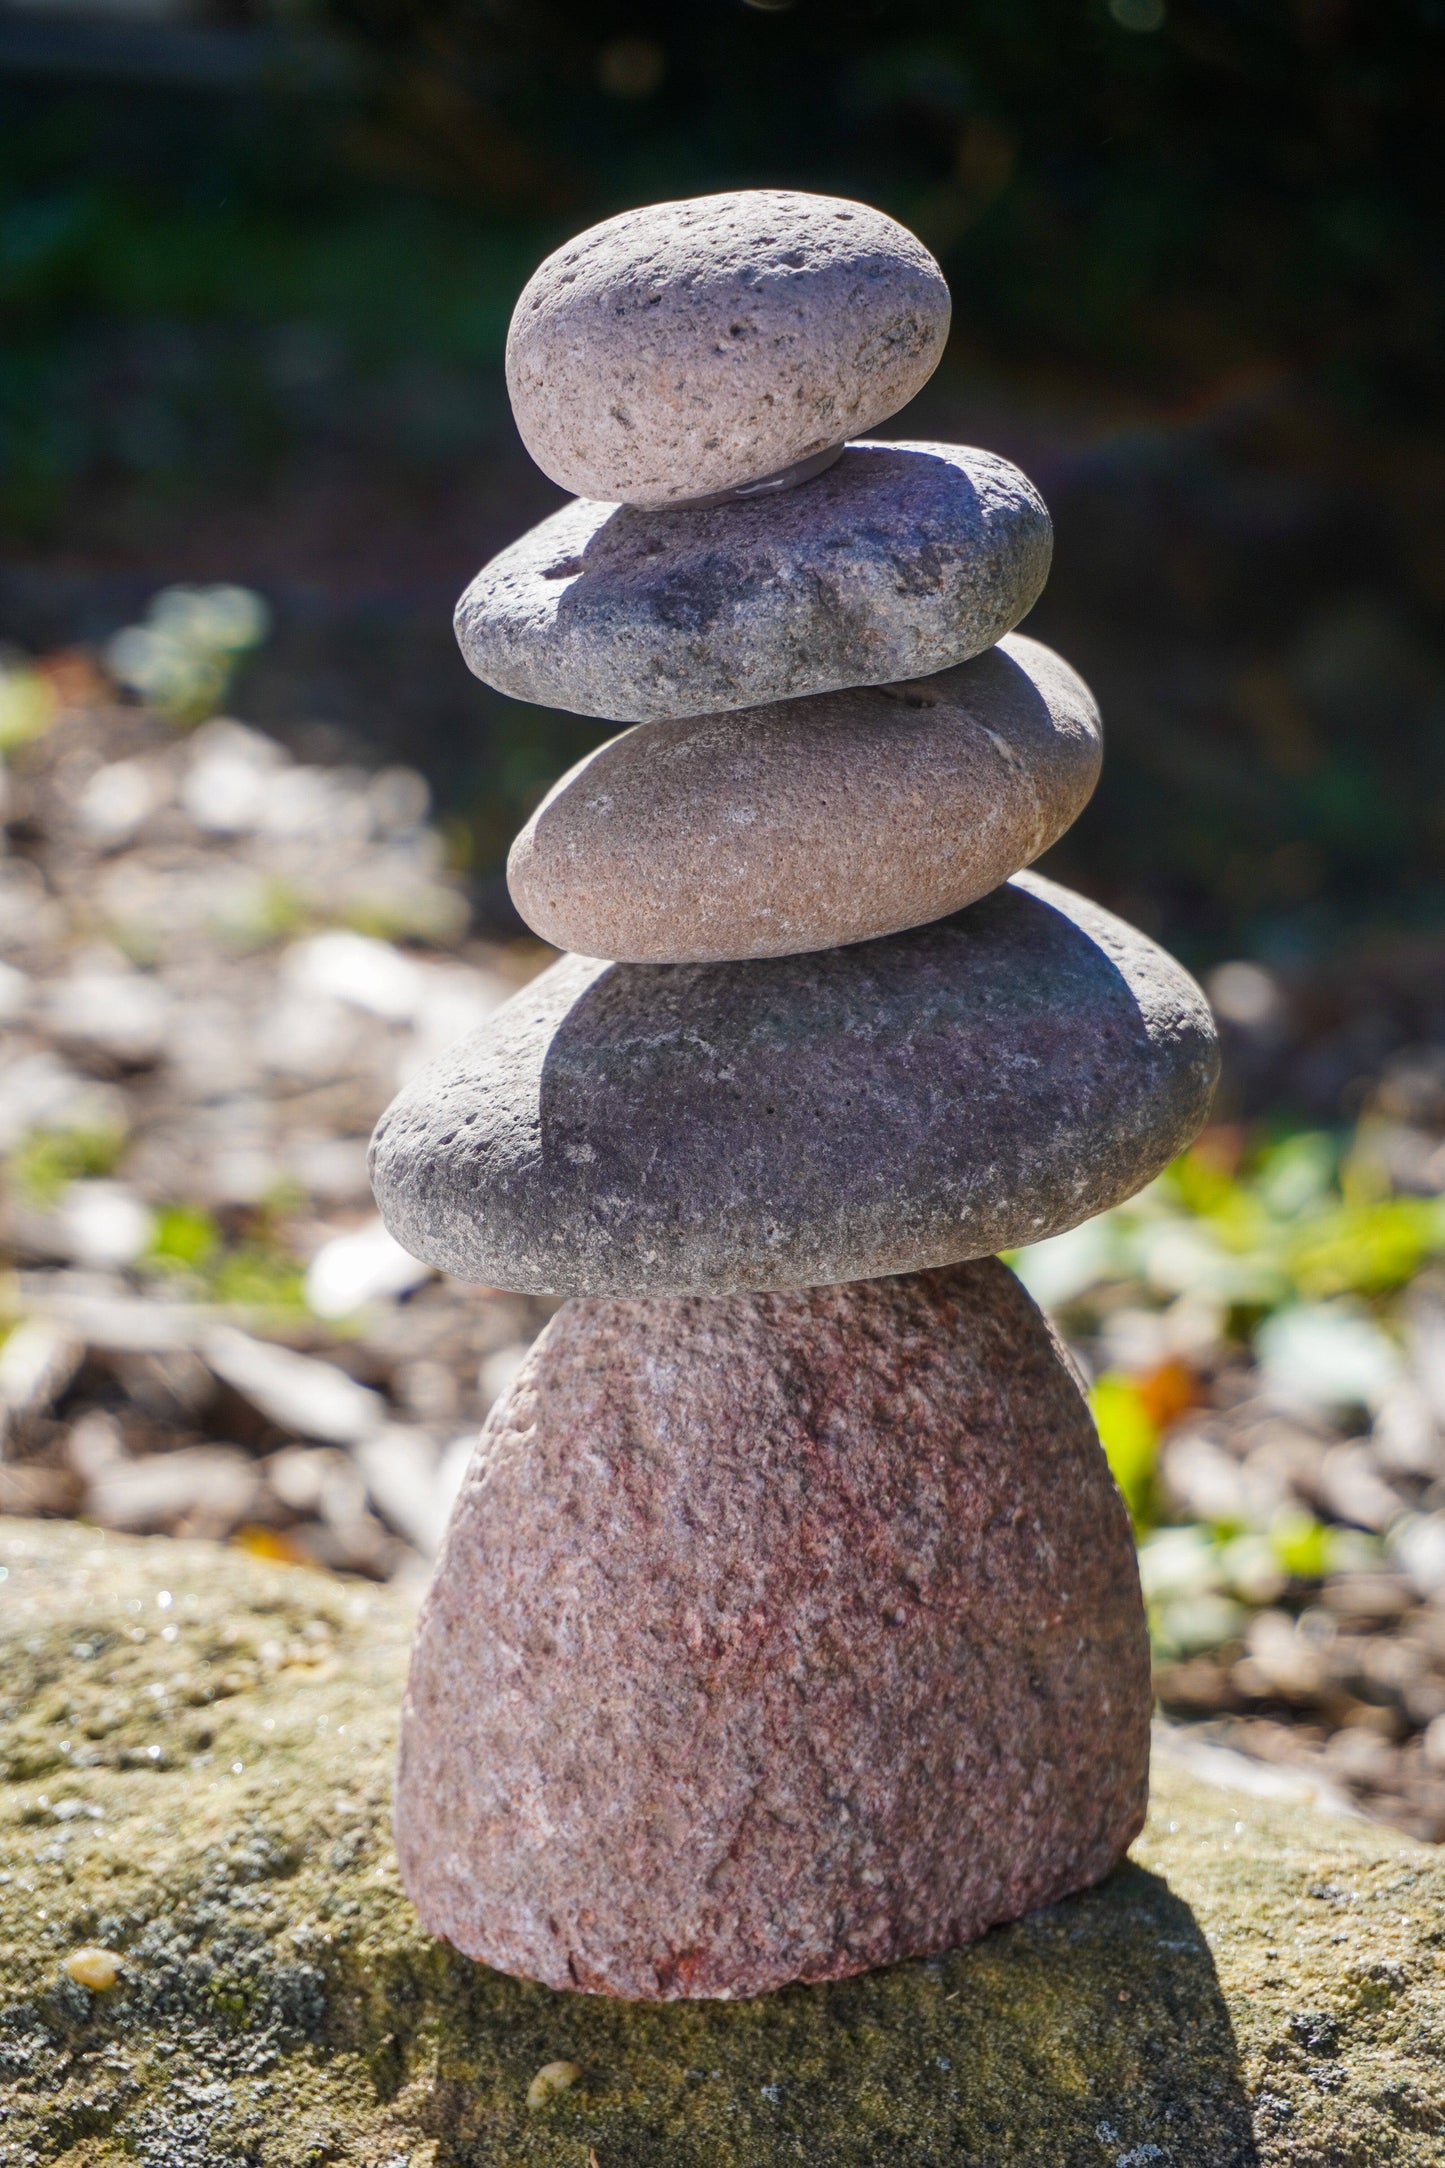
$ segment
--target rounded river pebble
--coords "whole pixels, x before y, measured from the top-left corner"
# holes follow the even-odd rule
[[[409,1082],[379,1123],[372,1145],[372,1180],[385,1222],[408,1251],[463,1278],[519,1290],[573,1294],[669,1295],[788,1288],[909,1271],[975,1257],[1056,1234],[1138,1190],[1195,1136],[1205,1119],[1218,1069],[1217,1041],[1207,1002],[1189,974],[1143,935],[1072,892],[1025,873],[954,917],[877,941],[801,956],[722,964],[620,964],[567,955]]]
[[[894,219],[861,203],[785,190],[760,189],[654,204],[612,218],[569,241],[538,268],[519,298],[507,341],[507,380],[519,432],[536,463],[565,489],[592,498],[658,508],[755,482],[876,426],[910,400],[935,369],[947,336],[951,304],[942,272],[922,244]]]
[[[640,721],[743,707],[851,686],[883,684],[942,671],[988,648],[1018,623],[1042,592],[1050,564],[1053,531],[1042,499],[1019,470],[990,452],[941,444],[860,442],[813,481],[777,494],[701,508],[656,513],[579,498],[549,517],[483,567],[456,607],[456,636],[474,674],[512,697],[615,720]]]
[[[1102,748],[1098,714],[1085,683],[1051,649],[1015,634],[981,656],[935,676],[703,717],[639,725],[595,751],[557,784],[512,846],[507,879],[518,912],[540,936],[562,949],[629,961],[711,961],[779,955],[861,941],[937,919],[983,896],[1046,849],[1078,817],[1098,778]]]

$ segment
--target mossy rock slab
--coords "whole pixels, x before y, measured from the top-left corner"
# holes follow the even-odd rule
[[[554,1993],[488,1973],[423,1937],[396,1880],[387,1819],[392,1744],[411,1618],[406,1597],[202,1545],[105,1537],[73,1525],[0,1522],[0,2158],[9,2164],[165,2168],[493,2168],[749,2168],[806,2161],[816,2168],[1216,2168],[1445,2162],[1445,1858],[1386,1830],[1203,1784],[1169,1764],[1157,1769],[1153,1816],[1133,1860],[1101,1887],[939,1959],[747,2003],[634,2006]],[[67,1975],[64,1961],[85,1943],[121,1954],[118,1983],[95,1993]],[[541,2066],[575,2063],[578,2082],[529,2107],[528,2090]]]

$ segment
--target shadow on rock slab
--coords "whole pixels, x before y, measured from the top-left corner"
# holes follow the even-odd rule
[[[972,1948],[823,1987],[795,1988],[749,2002],[631,2006],[528,1988],[452,1958],[445,1987],[451,2010],[423,2120],[438,2142],[434,2168],[480,2168],[514,2158],[496,2118],[494,2063],[563,2053],[583,2069],[578,2085],[532,2114],[525,2160],[582,2163],[591,2144],[603,2168],[772,2168],[804,2161],[821,2168],[1244,2168],[1259,2162],[1233,2031],[1208,1946],[1191,1910],[1158,1875],[1128,1863],[1101,1886],[993,1933]]]

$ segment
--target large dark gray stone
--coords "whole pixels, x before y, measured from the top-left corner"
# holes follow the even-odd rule
[[[486,565],[457,604],[456,634],[471,670],[495,688],[518,698],[625,722],[677,717],[934,673],[971,658],[1012,629],[1038,599],[1049,570],[1053,531],[1043,501],[1019,470],[987,451],[938,444],[861,442],[814,480],[771,497],[661,512],[578,499],[544,521]]]
[[[420,1072],[379,1122],[372,1148],[373,1183],[386,1224],[412,1253],[468,1279],[518,1289],[571,1294],[662,1295],[780,1289],[913,1271],[985,1255],[1060,1232],[1134,1192],[1194,1137],[1205,1118],[1217,1072],[1217,1043],[1205,997],[1183,969],[1137,931],[1066,889],[1025,874],[953,918],[874,942],[805,956],[722,964],[626,965],[565,956],[471,1035]]]

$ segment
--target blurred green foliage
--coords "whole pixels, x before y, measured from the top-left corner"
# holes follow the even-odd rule
[[[0,664],[0,756],[42,734],[55,714],[54,694],[41,674],[29,667],[7,668]]]
[[[1105,1454],[1137,1528],[1147,1528],[1152,1521],[1159,1426],[1142,1392],[1130,1377],[1107,1372],[1097,1379],[1090,1393],[1090,1405]]]
[[[0,514],[19,535],[40,536],[63,514],[77,488],[102,485],[194,492],[257,479],[305,444],[337,436],[337,395],[351,437],[387,466],[437,463],[476,444],[478,420],[497,421],[495,375],[510,305],[536,251],[525,237],[481,234],[453,208],[376,199],[272,203],[268,187],[233,189],[224,163],[177,196],[140,175],[50,177],[48,148],[22,127],[0,132],[0,311],[8,330],[0,355]]]
[[[1099,1218],[1010,1259],[1035,1294],[1087,1346],[1121,1309],[1156,1314],[1184,1309],[1210,1365],[1225,1357],[1252,1361],[1254,1382],[1286,1409],[1298,1394],[1313,1413],[1362,1418],[1401,1371],[1397,1300],[1429,1263],[1445,1255],[1445,1197],[1396,1194],[1385,1172],[1369,1116],[1352,1131],[1211,1131],[1136,1198]],[[1237,1638],[1253,1608],[1278,1602],[1290,1587],[1309,1587],[1332,1571],[1380,1565],[1380,1539],[1361,1531],[1327,1526],[1299,1507],[1279,1507],[1264,1526],[1171,1524],[1159,1472],[1160,1448],[1171,1424],[1200,1403],[1202,1389],[1188,1358],[1153,1351],[1132,1367],[1105,1367],[1091,1385],[1090,1402],[1103,1446],[1140,1538],[1141,1570],[1156,1648],[1167,1658],[1187,1656]]]
[[[281,1195],[249,1215],[243,1228],[228,1233],[214,1216],[201,1207],[183,1203],[168,1204],[156,1213],[155,1231],[140,1268],[171,1281],[196,1299],[263,1312],[295,1316],[305,1312],[305,1270],[293,1250],[285,1220],[296,1205],[295,1196]]]
[[[1198,1252],[1198,1281],[1245,1308],[1272,1309],[1289,1300],[1318,1301],[1345,1295],[1380,1297],[1408,1284],[1428,1258],[1445,1250],[1445,1198],[1391,1195],[1367,1128],[1347,1141],[1318,1131],[1289,1134],[1256,1147],[1235,1170],[1226,1171],[1207,1149],[1188,1152],[1162,1179],[1159,1200],[1165,1214],[1183,1207],[1204,1239]]]
[[[163,1207],[156,1216],[155,1230],[147,1255],[147,1261],[161,1269],[197,1273],[211,1264],[221,1246],[220,1230],[213,1216],[200,1207],[178,1204]]]
[[[72,1180],[107,1176],[114,1172],[122,1156],[127,1142],[123,1131],[109,1127],[32,1128],[12,1150],[6,1161],[7,1176],[24,1202],[40,1209],[54,1204]]]
[[[1215,1304],[1237,1332],[1249,1338],[1266,1317],[1287,1307],[1353,1296],[1373,1302],[1407,1285],[1428,1259],[1445,1253],[1445,1197],[1393,1194],[1377,1156],[1369,1123],[1345,1137],[1314,1131],[1257,1135],[1238,1151],[1233,1133],[1213,1132],[1128,1203],[1020,1256],[1025,1276],[1053,1306],[1064,1306],[1107,1284],[1136,1283],[1158,1302],[1188,1295]]]
[[[221,1254],[208,1277],[208,1292],[212,1300],[224,1305],[295,1315],[306,1312],[304,1271],[279,1242],[259,1240],[241,1244]]]
[[[233,584],[205,588],[173,587],[164,590],[151,601],[143,623],[124,628],[108,643],[107,662],[117,682],[178,725],[199,723],[219,710],[239,664],[265,640],[270,615],[260,596]]]

